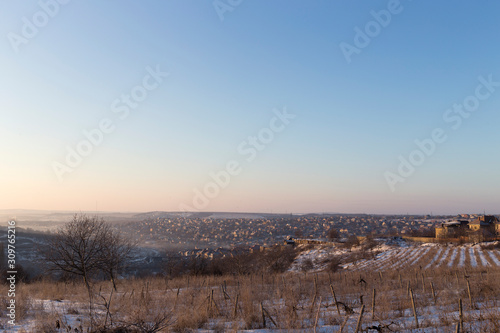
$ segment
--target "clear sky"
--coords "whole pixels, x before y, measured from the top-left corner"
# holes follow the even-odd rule
[[[69,1],[5,1],[0,12],[0,158],[0,209],[20,209],[125,211],[180,210],[305,213],[309,212],[392,213],[500,213],[500,190],[499,164],[500,120],[500,3],[496,1],[360,1],[223,0],[209,1]]]

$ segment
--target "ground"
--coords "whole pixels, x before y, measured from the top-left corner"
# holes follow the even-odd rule
[[[500,287],[497,283],[500,277],[500,253],[496,243],[458,245],[418,244],[399,241],[381,242],[368,247],[362,245],[351,249],[319,246],[300,246],[298,255],[288,271],[281,274],[257,272],[253,275],[237,276],[197,276],[174,278],[150,278],[119,281],[117,292],[111,295],[108,281],[94,285],[95,299],[95,322],[138,328],[141,321],[143,326],[139,332],[148,332],[145,328],[163,320],[164,329],[157,332],[272,332],[280,329],[292,332],[325,332],[338,331],[343,326],[344,332],[353,332],[360,319],[360,332],[455,332],[457,325],[463,325],[463,329],[470,332],[500,332]],[[2,322],[5,332],[67,332],[70,326],[73,333],[89,326],[88,299],[80,283],[45,282],[19,286],[19,304],[24,307],[17,326],[11,327]],[[106,318],[105,304],[110,301],[111,318]],[[332,260],[341,263],[335,272],[330,270]],[[58,319],[61,327],[56,331],[55,324]]]

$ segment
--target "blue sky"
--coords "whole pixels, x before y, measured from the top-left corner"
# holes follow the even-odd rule
[[[499,212],[500,191],[499,154],[500,87],[480,87],[480,78],[500,83],[500,69],[496,57],[500,48],[499,4],[495,1],[440,3],[429,1],[207,1],[69,1],[43,0],[5,3],[0,15],[0,60],[2,71],[0,78],[0,153],[3,158],[0,168],[0,201],[3,208],[125,211],[176,210],[289,212],[450,213]],[[399,174],[400,156],[407,160],[418,148],[414,141],[428,139],[435,128],[441,128],[447,137],[408,175]],[[154,70],[167,73],[122,120],[112,103],[131,93]],[[68,166],[67,156],[87,139],[82,132],[96,129],[104,118],[114,126],[75,167]],[[475,94],[476,89],[489,93],[455,130],[443,117],[448,109]],[[367,46],[358,48],[348,62],[340,46],[346,43],[356,48],[356,26],[366,35],[376,24]],[[250,148],[249,137],[260,135],[268,141],[250,162],[238,147]],[[269,139],[269,125],[283,109],[294,117]],[[224,173],[229,161],[237,161],[239,169],[218,185],[209,173]],[[373,13],[391,15],[385,26],[375,20]]]

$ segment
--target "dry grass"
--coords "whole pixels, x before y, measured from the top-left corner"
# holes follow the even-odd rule
[[[346,331],[352,331],[362,305],[366,305],[363,328],[374,326],[382,331],[411,329],[414,325],[412,306],[408,292],[410,287],[413,291],[420,327],[453,332],[458,320],[458,300],[462,299],[464,314],[464,327],[471,332],[500,332],[500,313],[499,308],[500,282],[500,267],[474,268],[469,265],[459,269],[450,268],[446,265],[427,270],[419,268],[394,271],[349,271],[310,273],[297,273],[212,276],[187,276],[170,279],[156,278],[118,280],[118,291],[111,293],[110,282],[101,282],[94,285],[95,315],[95,327],[121,328],[123,332],[186,332],[202,328],[217,331],[236,331],[262,328],[299,329],[312,330],[317,317],[320,325],[333,325],[336,331],[347,318]],[[54,332],[56,319],[66,325],[68,316],[80,318],[82,327],[88,327],[88,297],[83,283],[39,281],[29,284],[19,284],[17,298],[19,321],[36,318],[36,332]],[[0,301],[4,309],[6,304],[6,286],[0,286]],[[68,305],[62,308],[46,306],[59,301]],[[373,289],[376,289],[375,309],[372,320]],[[333,300],[330,285],[334,290],[338,304]],[[262,315],[261,304],[265,311],[265,324]],[[431,260],[434,254],[429,253],[426,257]],[[432,295],[431,283],[435,291]]]

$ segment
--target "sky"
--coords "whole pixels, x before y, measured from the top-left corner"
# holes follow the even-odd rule
[[[461,213],[500,213],[499,141],[500,99],[500,22],[498,18],[500,3],[464,1],[447,2],[402,0],[366,1],[221,0],[121,1],[40,0],[4,2],[0,17],[0,157],[0,209],[33,209],[91,211],[211,211],[288,213],[456,214]]]

